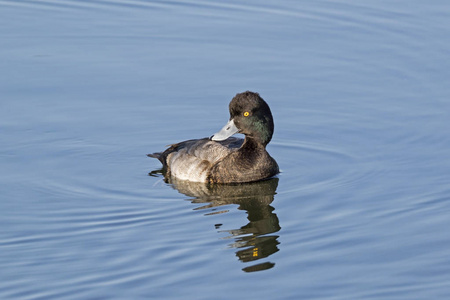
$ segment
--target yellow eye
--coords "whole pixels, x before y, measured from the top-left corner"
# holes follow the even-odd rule
[[[246,117],[250,116],[249,115],[249,113],[247,110],[246,113],[245,111],[243,115]]]

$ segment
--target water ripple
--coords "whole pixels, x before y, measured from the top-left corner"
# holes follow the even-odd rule
[[[35,1],[18,1],[2,0],[0,4],[11,6],[22,7],[34,9],[55,10],[68,11],[83,10],[116,9],[124,8],[141,9],[143,8],[148,9],[160,8],[165,6],[167,6],[161,3],[142,1],[80,1],[68,0],[54,1],[50,0],[46,1],[45,0]]]
[[[278,140],[271,143],[276,150],[274,153],[281,168],[281,172],[282,182],[287,181],[290,188],[279,192],[282,193],[291,193],[301,191],[312,191],[316,190],[347,186],[354,186],[361,181],[366,181],[381,174],[386,171],[379,166],[365,162],[361,158],[354,154],[323,144],[318,144],[312,143],[282,140]],[[298,174],[299,169],[303,172]]]

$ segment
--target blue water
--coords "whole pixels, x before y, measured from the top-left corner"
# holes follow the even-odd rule
[[[450,38],[450,5],[445,1],[265,1],[144,1],[140,0],[82,1],[64,0],[0,1],[0,299],[8,299],[380,299],[446,299],[450,293],[450,157]],[[144,156],[174,142],[209,136],[220,129],[228,118],[228,103],[236,93],[248,90],[256,91],[270,104],[275,120],[275,134],[267,150],[279,163],[282,173],[273,180],[231,188],[164,182],[158,161]]]

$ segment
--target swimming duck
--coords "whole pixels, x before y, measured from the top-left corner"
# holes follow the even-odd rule
[[[167,178],[172,176],[178,179],[196,182],[219,183],[238,183],[258,181],[269,178],[279,173],[279,168],[276,162],[265,149],[271,139],[274,129],[273,118],[269,107],[258,93],[247,91],[238,94],[232,99],[229,105],[230,118],[227,124],[218,132],[209,138],[195,139],[185,141],[171,145],[164,152],[148,154],[149,157],[160,159]],[[230,137],[237,132],[245,135],[245,139]]]

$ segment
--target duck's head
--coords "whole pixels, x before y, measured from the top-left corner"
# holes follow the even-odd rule
[[[274,124],[272,115],[269,107],[265,101],[256,93],[248,91],[238,94],[232,99],[229,105],[230,119],[228,123],[217,133],[212,136],[210,140],[220,141],[224,140],[236,133],[243,133],[246,137],[251,138],[265,146],[269,143],[272,137],[274,129]]]

